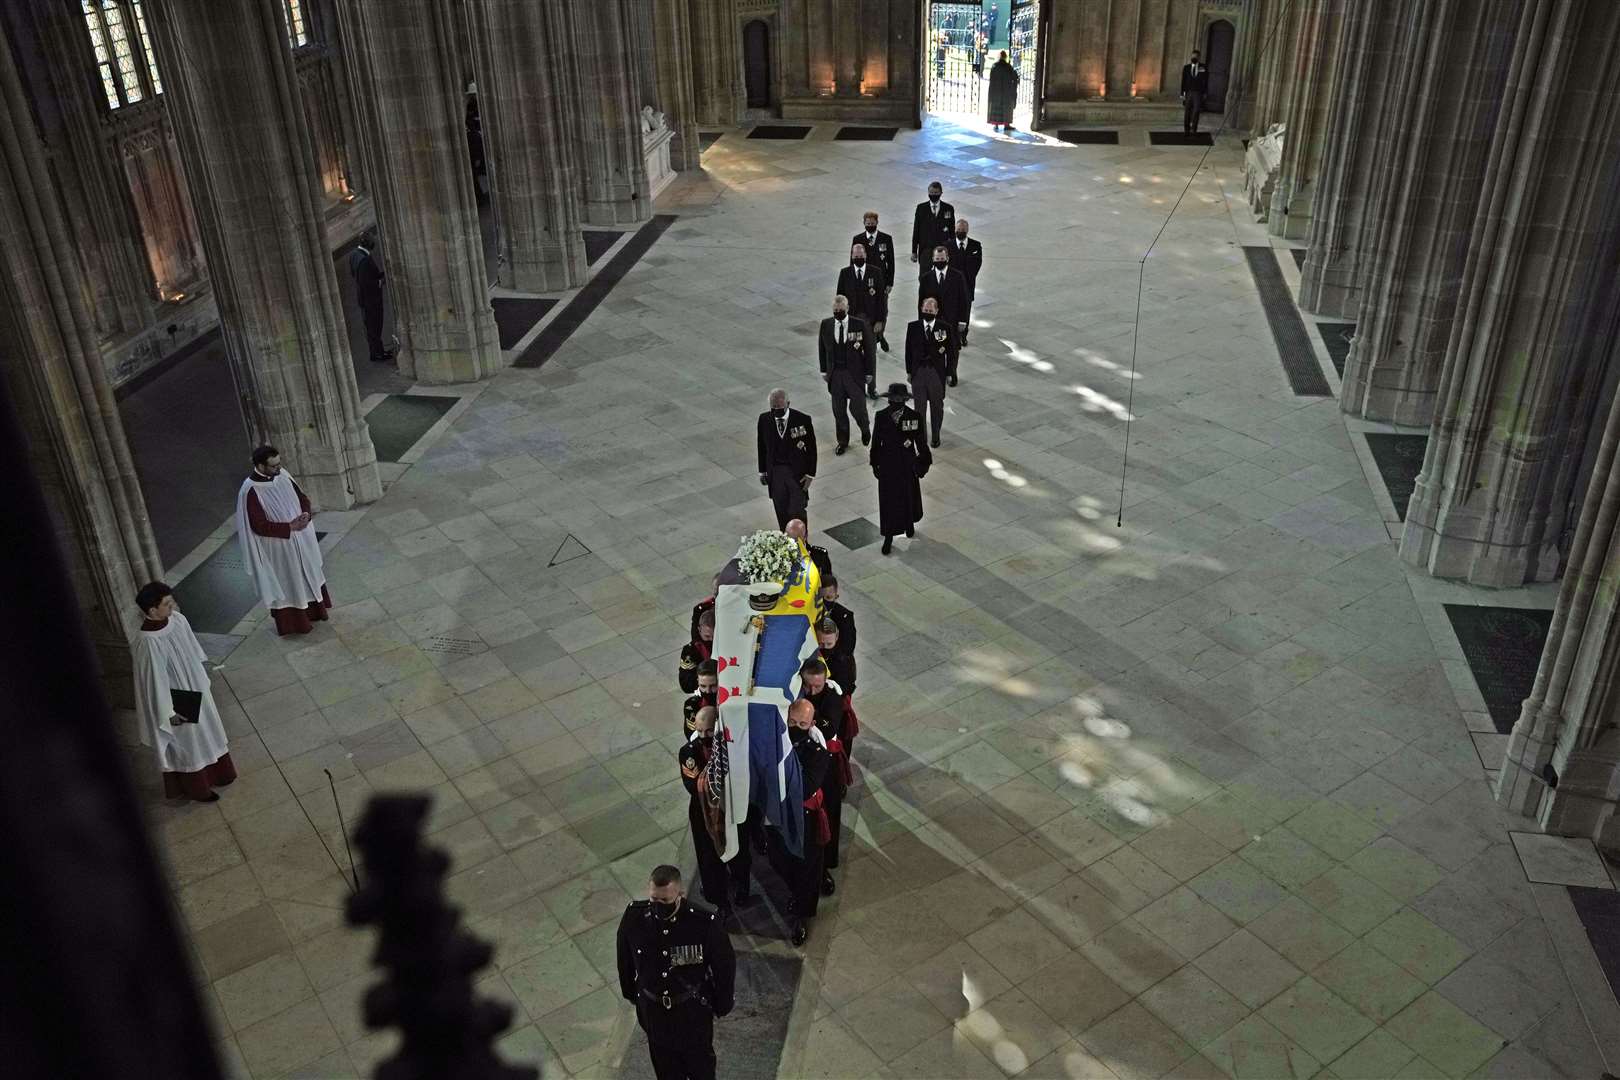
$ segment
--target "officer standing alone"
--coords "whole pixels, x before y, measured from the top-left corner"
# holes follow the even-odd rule
[[[627,908],[617,932],[617,965],[622,996],[635,1006],[638,1022],[647,1035],[653,1069],[658,1080],[713,1080],[717,1072],[713,1041],[713,1021],[730,1013],[734,1003],[735,956],[730,940],[715,914],[685,901],[679,869],[661,864],[651,872],[647,900],[633,901]]]

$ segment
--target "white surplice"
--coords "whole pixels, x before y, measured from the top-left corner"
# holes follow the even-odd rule
[[[322,599],[322,590],[326,583],[322,556],[313,526],[292,532],[290,538],[264,537],[253,532],[248,521],[246,503],[248,492],[254,493],[267,519],[279,523],[289,523],[303,513],[297,490],[290,475],[284,469],[273,480],[259,481],[249,478],[244,480],[237,499],[237,533],[247,574],[254,580],[261,601],[268,609],[303,608]]]
[[[133,644],[135,697],[143,744],[154,746],[161,771],[181,773],[197,772],[218,761],[228,750],[226,734],[211,691],[204,651],[185,617],[176,611],[161,629],[138,631]],[[201,691],[202,700],[198,723],[175,724],[171,689]]]

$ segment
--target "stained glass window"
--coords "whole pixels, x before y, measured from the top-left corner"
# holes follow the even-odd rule
[[[100,76],[110,109],[116,109],[122,104],[117,91],[117,85],[114,79],[110,54],[103,29],[99,10],[91,0],[82,0],[82,8]]]
[[[122,98],[126,104],[142,100],[143,94],[132,43],[129,36],[123,13],[116,0],[102,0],[101,14],[105,36],[110,47],[122,91]]]
[[[308,36],[302,6],[302,0],[285,0],[285,9],[289,38],[293,47],[297,48],[308,44]]]
[[[163,88],[155,53],[144,15],[142,0],[133,0],[133,10],[146,62],[149,81],[154,94],[163,94]]]

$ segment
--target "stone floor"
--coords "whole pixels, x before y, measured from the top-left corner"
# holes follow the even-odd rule
[[[1055,146],[934,124],[888,143],[834,142],[829,124],[801,143],[722,138],[658,203],[681,218],[543,370],[505,372],[484,386],[366,512],[325,515],[334,619],[307,639],[277,640],[261,618],[248,634],[209,642],[225,664],[215,683],[243,777],[214,806],[150,803],[223,1051],[238,1076],[338,1077],[365,1073],[394,1043],[359,1022],[370,938],[342,927],[346,854],[326,769],[350,824],[371,792],[407,788],[433,794],[433,839],[455,857],[449,893],[498,952],[481,988],[515,1006],[508,1056],[542,1062],[546,1077],[615,1076],[634,1022],[612,983],[616,916],[656,862],[692,859],[673,753],[679,737],[673,672],[687,611],[742,532],[774,521],[753,473],[752,422],[772,385],[784,385],[827,433],[811,509],[816,530],[874,513],[874,484],[858,455],[831,456],[829,411],[814,370],[813,331],[862,210],[875,206],[903,243],[910,207],[936,177],[987,248],[974,333],[925,493],[927,517],[893,555],[829,544],[861,631],[860,773],[840,889],[816,922],[779,1069],[783,1077],[1591,1077],[1620,1063],[1587,978],[1562,885],[1531,883],[1509,834],[1535,831],[1494,804],[1488,783],[1502,750],[1441,610],[1442,602],[1550,607],[1548,589],[1485,594],[1410,576],[1397,559],[1386,506],[1334,401],[1290,394],[1239,245],[1269,242],[1243,205],[1239,145],[1221,140],[1147,261],[1134,379],[1131,371],[1138,260],[1201,158],[1198,148],[1149,148],[1144,130],[1124,130],[1120,146]],[[1119,527],[1125,418],[1133,420]],[[739,939],[739,947],[786,953],[783,942]]]

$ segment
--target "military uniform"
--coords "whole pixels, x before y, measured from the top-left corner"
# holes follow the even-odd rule
[[[744,834],[738,854],[729,864],[723,861],[707,824],[704,801],[710,798],[709,783],[705,773],[713,752],[712,738],[705,739],[693,733],[678,753],[682,782],[689,794],[689,820],[698,862],[701,894],[707,902],[724,911],[732,907],[733,883],[745,893],[751,871],[752,849]]]
[[[765,479],[776,514],[779,529],[783,529],[788,521],[796,518],[807,521],[808,492],[803,482],[805,477],[813,477],[816,470],[816,440],[811,418],[800,410],[787,409],[785,415],[768,410],[759,416],[757,424],[757,445],[758,471]]]
[[[789,888],[795,919],[805,921],[817,914],[821,889],[823,846],[821,827],[824,822],[824,797],[820,791],[832,762],[828,751],[806,734],[794,744],[794,758],[801,771],[803,799],[818,805],[804,807],[803,840],[801,854],[797,857],[785,846],[779,829],[767,828],[771,867]]]
[[[877,230],[870,233],[863,230],[852,238],[852,244],[861,244],[866,249],[869,266],[876,264],[882,269],[886,287],[891,289],[896,279],[894,240],[890,234]]]
[[[833,651],[819,650],[818,654],[828,666],[830,679],[842,693],[843,709],[842,727],[840,734],[846,760],[852,763],[854,742],[860,731],[859,721],[853,706],[853,698],[856,687],[857,665],[853,654],[843,649],[841,633],[839,647]]]
[[[910,323],[907,328],[905,351],[905,366],[919,416],[926,414],[931,441],[937,445],[941,437],[947,384],[957,350],[957,338],[955,325],[941,317],[931,320],[923,319]]]
[[[681,691],[687,694],[693,694],[697,689],[698,676],[697,669],[702,662],[710,658],[712,650],[711,644],[700,639],[694,639],[681,649],[678,667],[678,684]]]
[[[919,262],[931,265],[933,248],[940,244],[948,244],[954,236],[955,222],[954,207],[949,203],[941,200],[936,207],[926,200],[916,205],[911,242],[911,252],[918,257]]]
[[[915,523],[923,517],[920,479],[932,465],[932,455],[925,442],[919,415],[901,401],[893,401],[877,414],[874,423],[874,436],[868,457],[879,488],[880,533],[887,538],[913,532]]]
[[[838,628],[839,634],[838,651],[853,656],[857,633],[854,613],[839,601],[826,601],[825,606],[826,617],[830,618]]]
[[[639,900],[628,905],[617,933],[617,966],[622,996],[634,1004],[639,1024],[647,1034],[651,1058],[657,1080],[713,1080],[717,1063],[713,1047],[713,1019],[727,1015],[734,1005],[735,956],[728,936],[716,915],[683,899],[672,918],[661,918],[651,901]]]
[[[699,640],[699,622],[704,612],[713,610],[715,605],[714,597],[709,597],[694,606],[691,613],[689,639],[693,641]]]
[[[821,788],[824,798],[824,809],[828,817],[829,837],[823,848],[822,863],[823,871],[830,871],[839,865],[839,844],[842,806],[847,789],[847,749],[842,742],[845,714],[844,695],[829,682],[819,693],[804,692],[803,697],[815,706],[815,726],[827,742],[830,759]]]

